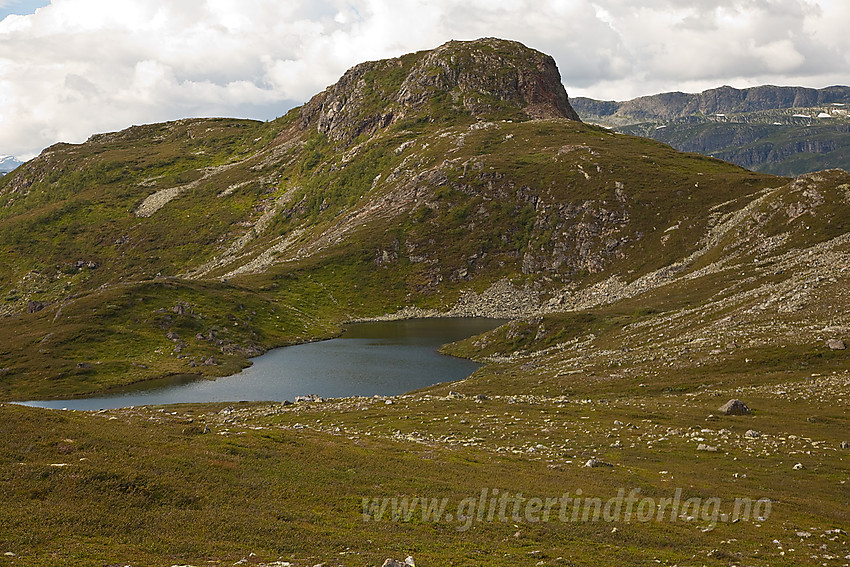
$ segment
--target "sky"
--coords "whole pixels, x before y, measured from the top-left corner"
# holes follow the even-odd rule
[[[272,120],[336,81],[351,65],[436,47],[447,41],[494,37],[516,40],[555,57],[569,95],[615,100],[670,91],[695,92],[724,85],[742,88],[763,84],[821,87],[850,83],[850,0],[64,0],[0,0],[0,153],[29,159],[57,141],[80,143],[94,133],[116,131],[132,125],[211,115]]]

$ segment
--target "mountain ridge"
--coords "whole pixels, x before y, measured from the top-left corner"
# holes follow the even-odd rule
[[[850,88],[841,86],[813,89],[801,87],[778,87],[766,85],[747,89],[723,87],[694,94],[675,92],[636,98],[626,102],[602,101],[579,97],[572,101],[586,120],[629,134],[647,137],[666,143],[682,151],[693,151],[728,161],[749,169],[782,175],[795,175],[833,168],[850,169]]]
[[[648,121],[652,119],[673,120],[700,114],[708,115],[719,113],[743,113],[775,109],[807,108],[837,103],[850,105],[850,87],[838,85],[817,89],[805,87],[792,87],[767,85],[741,89],[725,86],[696,93],[672,92],[644,96],[626,101],[603,101],[582,97],[574,97],[573,102],[589,115],[616,118],[620,116],[629,121]]]

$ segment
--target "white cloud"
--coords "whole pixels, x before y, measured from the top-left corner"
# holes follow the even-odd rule
[[[569,94],[621,99],[668,90],[698,90],[726,84],[743,87],[766,83],[823,86],[845,82],[850,74],[850,40],[845,28],[850,18],[850,3],[841,0],[603,0],[255,0],[52,0],[51,4],[28,16],[9,16],[0,22],[0,152],[29,157],[55,141],[80,142],[94,132],[120,129],[131,124],[207,115],[271,118],[308,99],[356,63],[434,47],[450,40],[494,36],[514,39],[555,56]]]

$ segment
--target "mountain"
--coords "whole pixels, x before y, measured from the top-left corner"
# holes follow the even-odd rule
[[[846,554],[846,490],[850,375],[847,356],[850,247],[850,174],[836,169],[788,178],[750,171],[727,162],[579,121],[552,58],[515,42],[488,38],[359,65],[303,106],[269,123],[230,119],[189,119],[95,135],[83,144],[56,144],[0,181],[0,475],[4,480],[2,551],[9,562],[29,565],[104,564],[400,565],[409,554],[419,565],[793,565],[801,555],[824,564]],[[87,395],[162,377],[213,377],[234,373],[271,347],[335,336],[347,320],[447,315],[509,318],[491,332],[443,347],[444,352],[482,362],[473,376],[400,396],[262,403],[228,402],[87,412],[42,410],[6,402]]]
[[[0,175],[3,175],[7,173],[12,171],[23,163],[11,156],[0,156]]]
[[[798,175],[831,168],[850,169],[850,87],[836,86],[817,90],[808,88],[763,86],[740,90],[726,86],[696,94],[676,92],[643,97],[624,102],[604,101],[578,97],[572,101],[577,111],[588,122],[615,128],[620,132],[652,138],[684,151],[697,152],[737,164],[752,170],[784,175]]]
[[[332,335],[345,320],[419,309],[509,316],[595,305],[587,296],[605,290],[606,303],[711,267],[710,258],[725,265],[756,250],[732,236],[744,227],[751,236],[763,225],[771,256],[833,237],[842,225],[842,174],[831,173],[796,182],[750,172],[711,158],[680,153],[654,141],[624,136],[578,121],[552,58],[516,43],[488,38],[474,42],[451,42],[432,51],[358,65],[303,106],[270,123],[225,119],[196,119],[133,127],[117,133],[95,135],[82,145],[56,144],[0,182],[0,245],[9,262],[0,273],[3,353],[1,395],[16,397],[80,394],[169,374],[229,375],[267,348]],[[741,215],[769,200],[760,223],[723,224],[724,215]],[[798,234],[798,227],[813,214],[822,228]],[[794,202],[803,184],[819,195]],[[788,214],[787,226],[775,215],[799,209],[809,214]],[[501,303],[483,300],[504,287]]]

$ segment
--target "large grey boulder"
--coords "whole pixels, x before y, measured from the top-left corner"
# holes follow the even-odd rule
[[[719,411],[726,415],[749,415],[751,412],[750,408],[742,401],[737,399],[732,399],[719,408]]]

